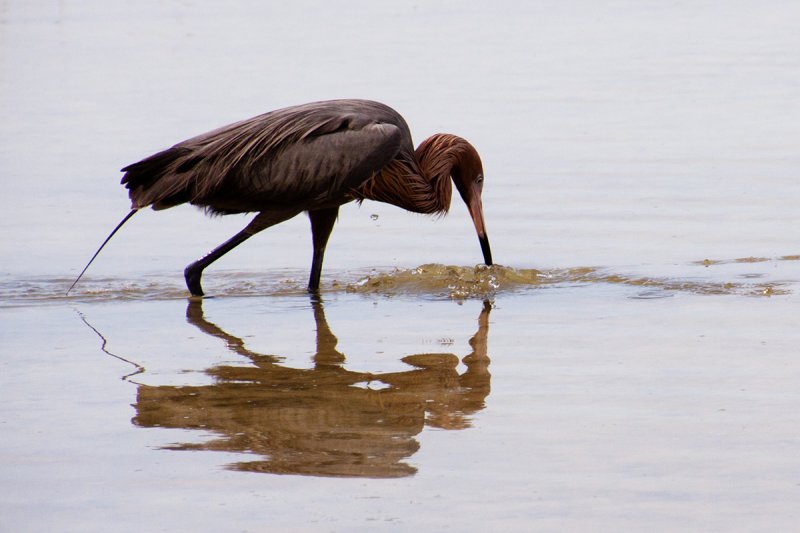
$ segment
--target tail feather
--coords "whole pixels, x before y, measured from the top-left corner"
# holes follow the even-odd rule
[[[132,209],[117,225],[103,242],[78,276],[66,292],[67,296],[82,277],[89,267],[105,246],[115,234],[139,209]]]
[[[129,196],[132,202],[132,208],[136,209],[152,205],[154,209],[164,209],[184,203],[190,200],[189,188],[191,171],[203,158],[198,156],[192,156],[193,150],[185,147],[174,146],[123,168],[124,175],[121,182],[129,191]]]

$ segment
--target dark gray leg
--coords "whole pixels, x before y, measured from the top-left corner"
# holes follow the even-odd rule
[[[185,268],[184,273],[187,287],[193,296],[200,296],[204,295],[201,285],[201,279],[203,270],[218,259],[253,235],[271,226],[289,219],[300,212],[292,209],[291,211],[268,212],[261,212],[241,231],[203,257]]]
[[[244,229],[205,256],[186,267],[184,271],[185,279],[188,289],[193,296],[201,296],[204,294],[201,286],[201,278],[203,270],[212,263],[237,246],[249,238],[254,233],[249,233]]]
[[[308,287],[308,292],[318,292],[324,255],[328,240],[338,215],[338,207],[333,208],[310,211],[308,213],[311,223],[313,244],[313,255],[312,264]]]

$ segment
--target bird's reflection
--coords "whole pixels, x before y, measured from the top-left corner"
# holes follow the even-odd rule
[[[492,306],[486,301],[478,319],[478,329],[469,342],[473,351],[462,359],[467,369],[460,375],[457,370],[458,356],[448,353],[425,353],[406,356],[401,360],[413,367],[407,371],[375,374],[348,370],[343,367],[345,356],[336,349],[337,339],[329,328],[321,301],[311,302],[317,329],[313,369],[300,369],[280,366],[281,357],[256,353],[247,348],[243,340],[228,333],[205,318],[201,300],[189,302],[186,320],[204,333],[223,340],[231,351],[250,359],[252,366],[216,366],[205,371],[214,378],[214,384],[206,386],[138,386],[135,423],[140,426],[199,429],[222,436],[202,444],[176,444],[170,449],[189,450],[211,450],[250,453],[261,457],[255,460],[228,465],[234,470],[303,475],[384,478],[414,475],[417,469],[403,461],[419,450],[419,444],[415,437],[425,425],[448,430],[469,427],[471,415],[482,409],[490,390],[489,360],[487,353],[488,317]]]

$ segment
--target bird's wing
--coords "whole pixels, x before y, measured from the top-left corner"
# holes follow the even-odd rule
[[[401,134],[399,128],[392,124],[373,122],[360,124],[355,120],[335,131],[311,135],[304,139],[286,146],[274,154],[257,161],[246,175],[241,175],[237,181],[242,187],[246,187],[264,203],[268,203],[272,200],[282,203],[296,201],[306,205],[333,203],[338,205],[354,189],[362,185],[396,156],[401,146]]]
[[[341,195],[363,183],[396,155],[406,138],[410,139],[405,121],[389,108],[366,108],[361,102],[345,101],[310,104],[275,111],[227,126],[190,139],[123,169],[126,173],[122,181],[130,190],[131,199],[136,207],[151,205],[160,209],[187,202],[222,212],[256,211],[267,208],[266,203],[277,203],[283,206],[323,199],[327,196]]]

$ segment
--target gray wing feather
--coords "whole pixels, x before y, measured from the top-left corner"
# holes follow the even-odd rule
[[[281,207],[306,202],[339,201],[349,190],[360,185],[394,157],[403,146],[413,149],[407,124],[396,111],[380,103],[360,100],[339,100],[314,103],[282,109],[229,125],[187,140],[123,169],[126,173],[121,182],[128,187],[134,207],[152,206],[161,209],[187,202],[221,212],[260,211],[275,204]]]
[[[342,204],[351,190],[361,185],[392,160],[399,151],[401,137],[399,129],[391,124],[371,123],[357,129],[346,129],[324,134],[310,136],[300,141],[289,144],[275,153],[262,156],[252,165],[235,173],[236,179],[227,182],[195,204],[208,206],[213,209],[227,212],[246,202],[249,206],[244,210],[262,210],[272,207],[296,206],[305,209]]]

